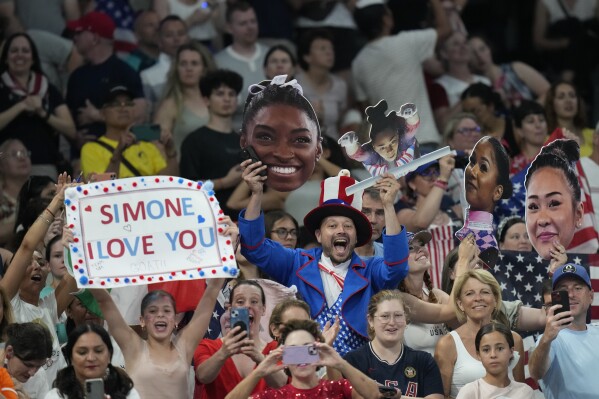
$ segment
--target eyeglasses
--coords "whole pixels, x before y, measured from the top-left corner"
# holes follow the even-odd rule
[[[293,238],[297,238],[298,234],[296,229],[293,229],[289,230],[284,228],[280,228],[278,229],[272,230],[272,233],[275,233],[278,237],[280,239],[285,239],[289,235]]]
[[[427,181],[431,182],[435,180],[439,177],[440,173],[438,169],[436,168],[430,168],[426,170],[417,174]]]
[[[477,126],[473,128],[465,127],[463,127],[456,130],[456,132],[465,135],[469,135],[480,134],[481,130],[482,129],[478,126]]]
[[[111,102],[104,104],[104,108],[108,108],[125,107],[132,107],[134,106],[134,102],[132,101],[115,101]]]
[[[377,317],[383,324],[387,324],[388,323],[393,319],[393,321],[399,322],[405,319],[405,314],[401,313],[397,313],[393,314],[388,314],[376,315],[373,317]]]
[[[30,158],[31,156],[31,151],[25,150],[15,150],[17,151],[13,151],[4,153],[0,153],[1,156],[5,158],[12,158],[21,159]]]

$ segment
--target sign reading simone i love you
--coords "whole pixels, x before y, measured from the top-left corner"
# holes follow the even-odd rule
[[[230,277],[238,275],[231,238],[217,234],[226,226],[222,222],[223,213],[211,188],[183,178],[166,176],[153,176],[104,181],[70,188],[65,192],[65,205],[67,212],[67,225],[73,231],[74,239],[70,249],[74,275],[79,287],[116,287],[130,285],[216,277]]]

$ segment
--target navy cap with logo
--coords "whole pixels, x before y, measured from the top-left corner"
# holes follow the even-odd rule
[[[567,277],[572,277],[577,278],[581,280],[586,283],[589,288],[592,289],[589,275],[587,271],[583,266],[570,263],[559,268],[554,272],[553,279],[552,287],[554,290],[559,281]]]

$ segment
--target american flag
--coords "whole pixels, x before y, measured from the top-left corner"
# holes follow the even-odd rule
[[[543,305],[542,288],[542,283],[548,276],[547,272],[549,263],[534,252],[521,252],[505,251],[500,254],[498,262],[491,271],[499,283],[502,289],[502,299],[508,301],[521,300],[525,306],[539,308]],[[599,321],[599,254],[582,254],[568,253],[568,262],[582,265],[588,270],[595,296],[591,309],[591,318],[593,323]],[[525,372],[528,382],[533,388],[537,388],[536,382],[529,378],[528,363],[529,350],[533,347],[538,332],[520,332],[524,341],[525,357]]]
[[[96,0],[96,11],[100,11],[110,16],[113,20],[116,26],[116,29],[114,33],[114,43],[115,51],[119,54],[128,53],[136,47],[136,39],[133,30],[133,26],[135,19],[135,14],[128,1],[116,0]]]

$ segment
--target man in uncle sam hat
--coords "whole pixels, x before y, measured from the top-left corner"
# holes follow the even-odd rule
[[[540,338],[529,362],[529,369],[531,377],[538,380],[546,399],[589,399],[598,397],[599,389],[599,380],[597,370],[599,359],[597,348],[599,347],[599,326],[586,324],[587,312],[593,302],[594,294],[589,275],[584,267],[576,264],[566,264],[554,272],[552,285],[554,291],[565,291],[568,297],[570,310],[560,312],[562,305],[553,305],[548,309],[546,325],[544,333]]]
[[[342,355],[367,343],[367,308],[371,296],[382,289],[394,289],[407,274],[408,245],[405,229],[399,224],[393,206],[394,199],[399,190],[399,182],[390,174],[384,174],[374,187],[380,190],[385,213],[386,229],[383,234],[384,257],[375,257],[363,261],[353,249],[369,242],[372,232],[370,223],[361,211],[362,191],[348,197],[344,190],[356,182],[345,169],[339,176],[328,178],[321,183],[321,194],[318,206],[305,216],[304,225],[314,235],[321,246],[310,250],[298,249],[288,249],[265,237],[263,216],[261,206],[265,178],[258,175],[266,166],[249,161],[242,162],[243,176],[251,191],[251,197],[247,209],[241,212],[239,218],[239,227],[241,239],[241,252],[249,261],[267,273],[276,281],[287,286],[296,285],[303,299],[310,305],[311,317],[323,327],[339,318],[341,327],[333,347]]]

